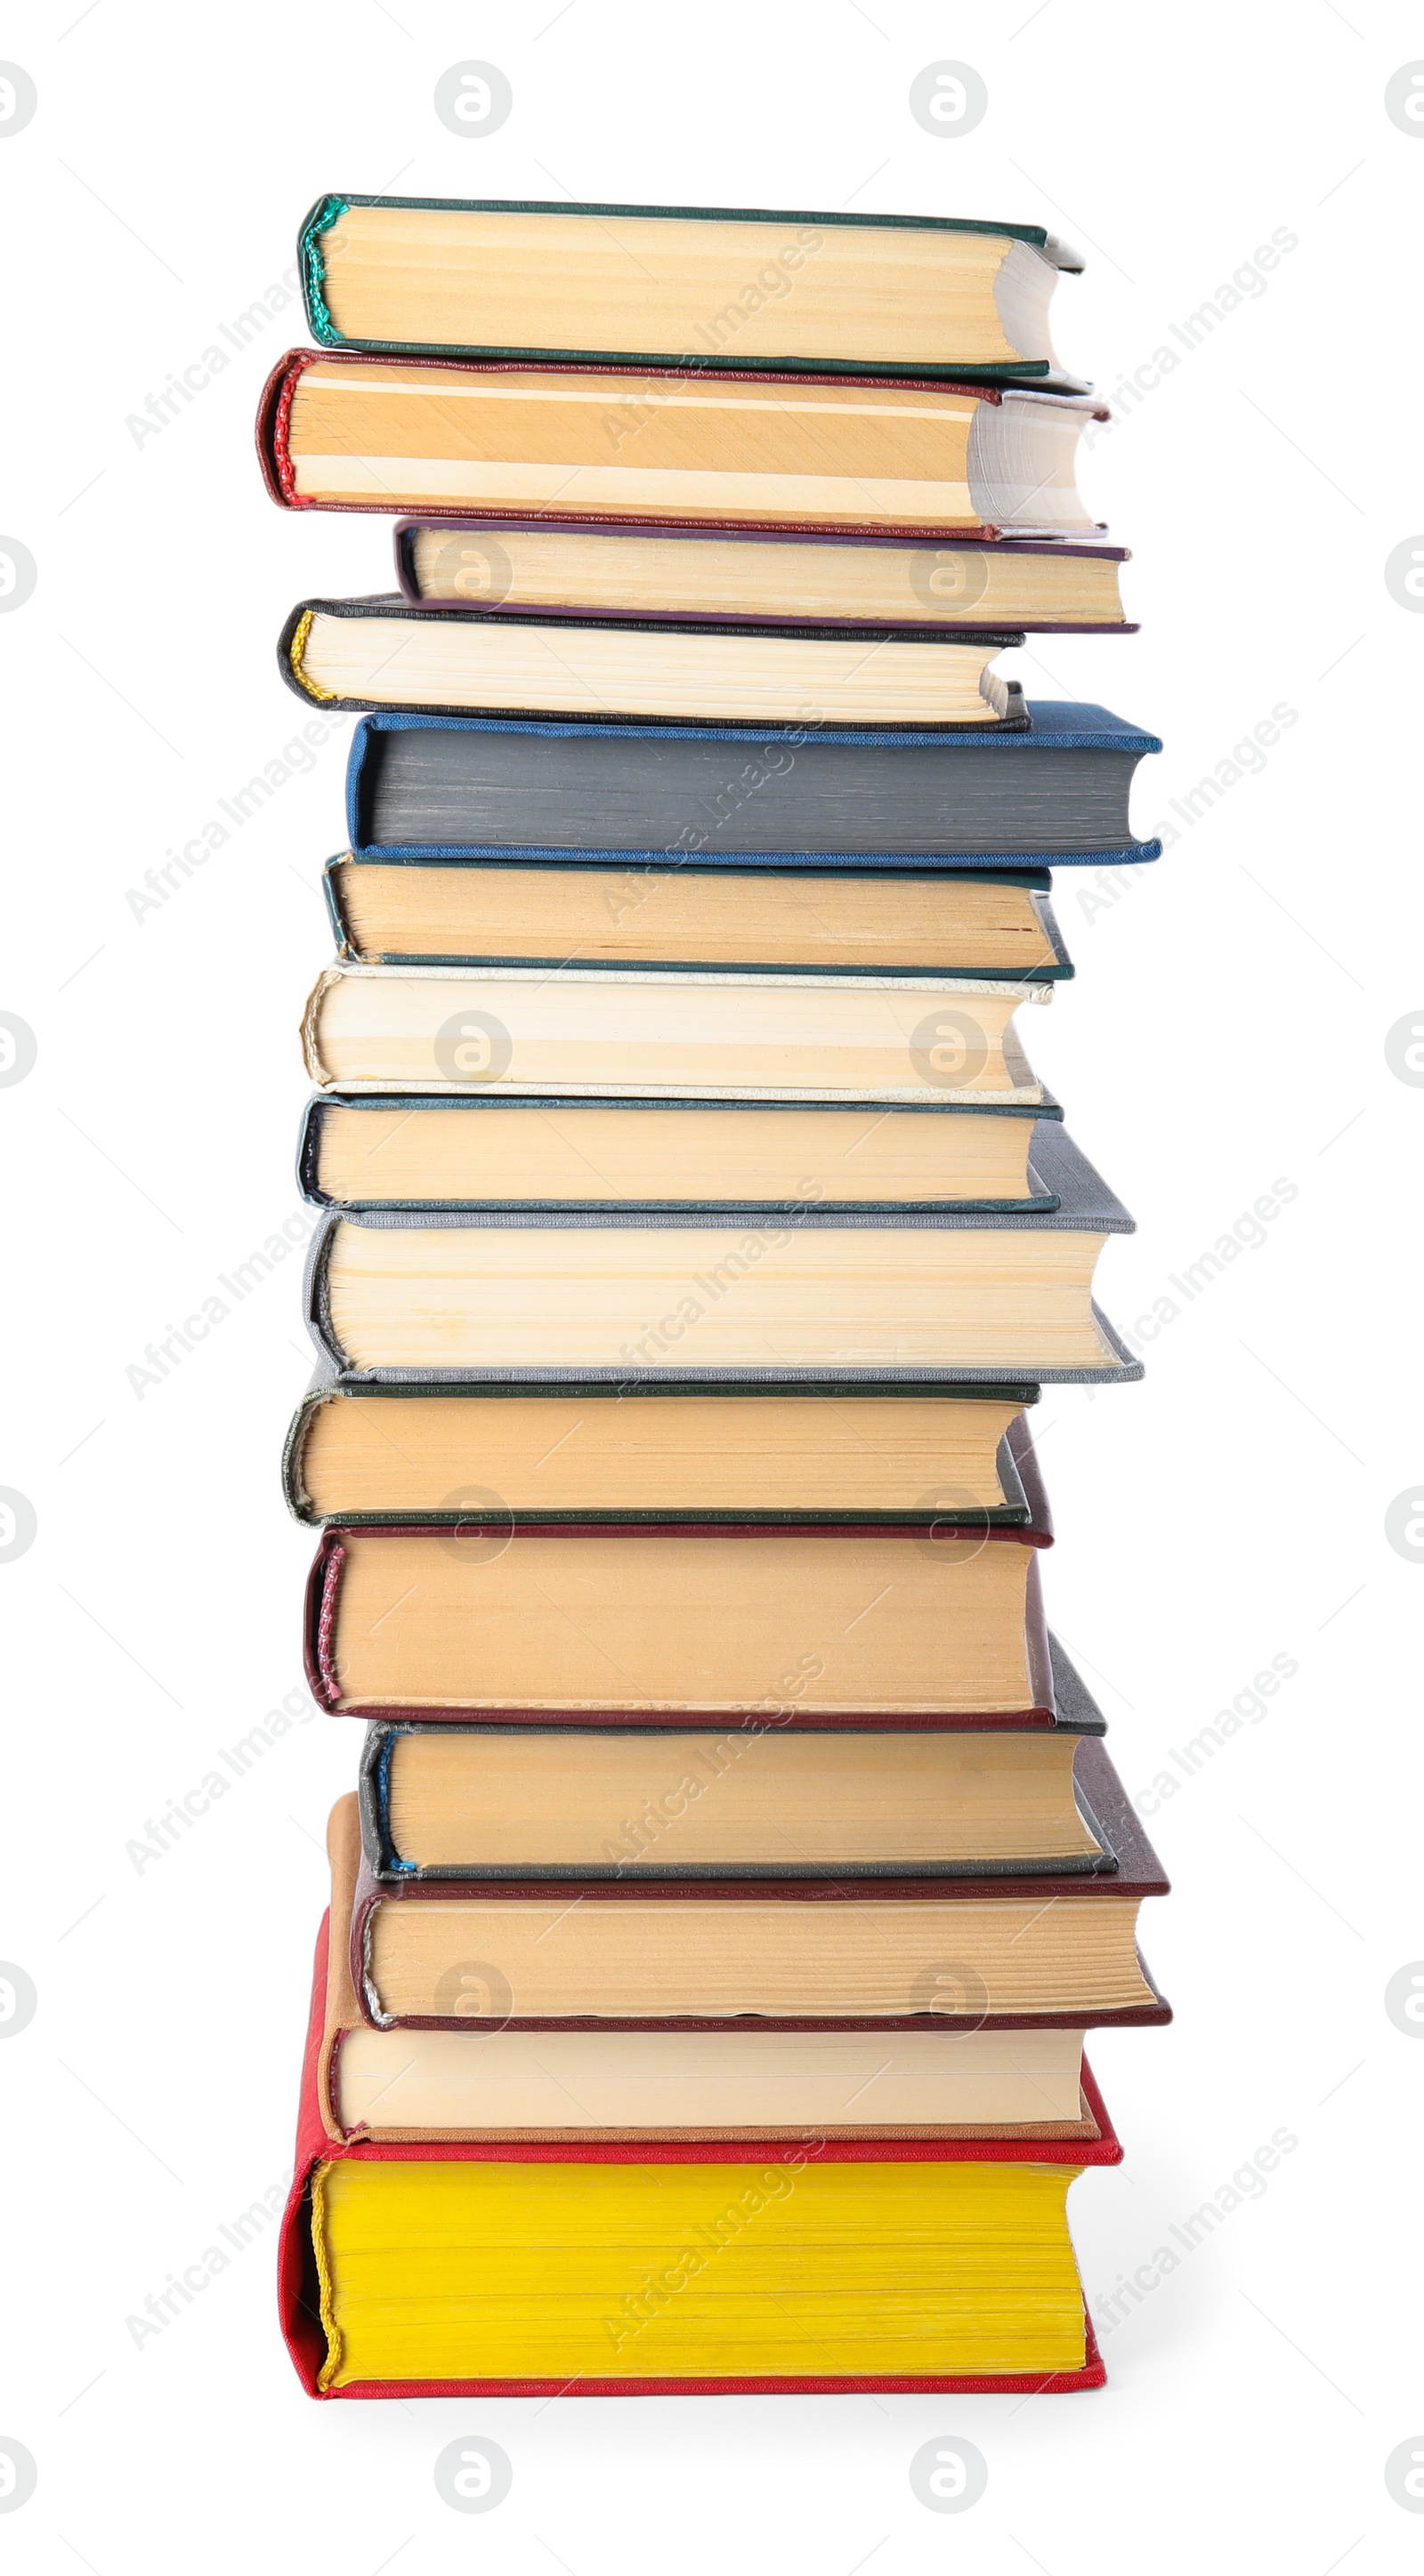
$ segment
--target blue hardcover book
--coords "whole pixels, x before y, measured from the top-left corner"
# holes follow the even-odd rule
[[[1024,727],[955,735],[938,728],[863,730],[807,723],[768,728],[371,714],[355,728],[348,770],[348,828],[354,861],[490,860],[737,869],[983,869],[1120,864],[1157,858],[1161,841],[1134,839],[1127,814],[1131,781],[1140,757],[1161,750],[1160,740],[1095,705],[1037,700]]]

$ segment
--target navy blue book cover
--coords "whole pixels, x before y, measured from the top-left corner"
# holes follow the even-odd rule
[[[373,713],[356,725],[348,766],[347,813],[351,853],[358,860],[587,857],[699,866],[1012,868],[1118,864],[1156,859],[1161,841],[1136,839],[1128,821],[1129,788],[1139,758],[1161,750],[1161,741],[1097,705],[1035,700],[1026,728],[952,736],[939,729],[857,729],[807,724],[766,729]]]

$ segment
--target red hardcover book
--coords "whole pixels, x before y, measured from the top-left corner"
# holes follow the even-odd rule
[[[312,2185],[317,2170],[339,2162],[465,2162],[648,2165],[669,2164],[767,2165],[766,2144],[640,2141],[635,2155],[624,2144],[591,2140],[504,2142],[346,2142],[329,2135],[321,2115],[317,2080],[326,2005],[328,1917],[318,1935],[291,2191],[283,2218],[279,2251],[279,2310],[282,2330],[303,2388],[312,2396],[355,2398],[428,2396],[685,2395],[789,2393],[1065,2393],[1101,2386],[1106,2377],[1085,2304],[1082,2366],[1049,2374],[817,2376],[578,2378],[572,2381],[472,2377],[446,2380],[350,2381],[336,2388],[320,2385],[330,2348],[312,2229]],[[802,2161],[848,2163],[931,2162],[1083,2167],[1118,2164],[1123,2153],[1086,2062],[1082,2090],[1099,2133],[1096,2139],[853,2139],[807,2140]]]
[[[831,383],[806,371],[759,372],[753,386],[735,369],[636,366],[565,359],[403,357],[299,347],[279,359],[262,391],[255,430],[258,457],[267,491],[278,506],[392,513],[418,510],[423,518],[505,522],[511,511],[404,484],[392,457],[371,497],[329,497],[300,492],[291,443],[293,406],[304,376],[315,367],[326,371],[319,384],[359,388],[361,375],[369,374],[373,396],[422,390],[432,375],[462,380],[494,375],[535,390],[550,376],[588,382],[603,405],[608,464],[615,464],[623,438],[659,411],[659,396],[722,385],[735,389],[735,400],[765,399],[765,388],[784,384],[838,397],[841,407],[862,387],[871,406],[898,394],[909,404],[983,406],[991,419],[1003,410],[1007,427],[999,442],[1001,469],[981,479],[977,516],[916,520],[760,515],[752,505],[723,514],[690,503],[685,510],[635,508],[624,516],[653,516],[682,528],[798,535],[873,535],[927,542],[965,536],[976,543],[1003,535],[1066,534],[1084,540],[1096,532],[1073,496],[1060,519],[1051,518],[1063,424],[1108,419],[1108,409],[1089,395],[1042,391],[1030,387],[846,375]],[[607,500],[584,509],[560,507],[552,500],[535,504],[541,524],[582,528],[608,524]],[[1036,433],[1041,419],[1047,434],[1037,470],[1024,475],[1027,450],[1039,453]],[[441,444],[450,439],[450,422],[441,417]],[[984,508],[986,499],[1004,512],[1001,521]],[[769,492],[785,477],[772,476]],[[414,474],[423,461],[408,460]]]

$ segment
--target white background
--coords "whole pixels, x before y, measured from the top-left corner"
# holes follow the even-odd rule
[[[36,1983],[37,2015],[0,2050],[6,2167],[0,2430],[35,2455],[39,2487],[3,2533],[17,2569],[247,2569],[256,2554],[350,2569],[860,2568],[1084,2571],[1100,2563],[1402,2569],[1420,2531],[1384,2488],[1385,2456],[1420,2428],[1417,2155],[1423,2049],[1385,2016],[1385,1981],[1424,1950],[1419,1898],[1418,1611],[1424,1571],[1387,1544],[1385,1510],[1424,1469],[1416,1402],[1419,1093],[1386,1066],[1385,1033],[1423,1002],[1411,744],[1424,625],[1386,592],[1385,557],[1419,528],[1416,237],[1424,144],[1386,118],[1384,84],[1424,43],[1403,8],[1026,4],[966,14],[879,0],[679,12],[641,0],[465,11],[430,0],[223,11],[63,0],[7,13],[0,48],[38,84],[34,121],[1,139],[9,393],[0,523],[38,562],[35,595],[0,622],[10,815],[1,1004],[36,1030],[38,1067],[0,1097],[10,1211],[1,1482],[33,1500],[39,1537],[0,1573],[10,1664],[0,1950]],[[1282,228],[1298,245],[1120,415],[1082,466],[1088,500],[1128,544],[1133,639],[1051,638],[1015,660],[1032,693],[1100,699],[1167,738],[1139,781],[1135,822],[1150,831],[1281,702],[1297,722],[1113,900],[1080,871],[1056,885],[1079,976],[1030,1027],[1035,1065],[1141,1226],[1103,1262],[1103,1301],[1124,1326],[1172,1297],[1139,1389],[1049,1392],[1039,1422],[1059,1533],[1049,1609],[1101,1695],[1130,1788],[1178,1770],[1153,1826],[1178,1889],[1145,1927],[1176,2026],[1102,2037],[1093,2051],[1128,2159],[1075,2185],[1070,2207],[1094,2304],[1136,2273],[1141,2296],[1105,2341],[1109,2389],[1072,2400],[886,2399],[311,2405],[277,2341],[271,2230],[141,2345],[125,2322],[286,2174],[328,1804],[353,1778],[357,1729],[307,1713],[176,1847],[138,1871],[125,1846],[300,1683],[299,1604],[312,1539],[285,1518],[275,1472],[285,1421],[308,1373],[294,1255],[165,1376],[137,1393],[126,1372],[295,1210],[299,1004],[330,948],[316,881],[339,842],[347,724],[163,906],[138,918],[125,898],[301,730],[272,648],[294,598],[385,586],[384,522],[274,511],[253,466],[250,421],[267,368],[305,333],[293,299],[158,433],[127,423],[288,272],[298,219],[322,190],[944,212],[1048,222],[1089,258],[1055,301],[1061,356],[1111,394]],[[435,2493],[434,2454],[469,2429],[499,2440],[515,2464],[509,2501],[468,2522]],[[984,2500],[949,2525],[915,2501],[908,2458],[942,2432],[971,2438],[990,2464]],[[1299,2141],[1276,2172],[1154,2287],[1153,2251],[1279,2128]],[[472,56],[507,72],[515,111],[495,136],[457,139],[432,112],[438,75]],[[915,73],[965,55],[988,83],[989,113],[970,136],[932,138],[907,110]],[[1168,1284],[1282,1177],[1299,1194],[1189,1305]],[[1187,1779],[1170,1760],[1280,1654],[1299,1672]]]

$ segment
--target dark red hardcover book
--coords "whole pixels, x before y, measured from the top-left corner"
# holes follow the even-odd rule
[[[1085,2302],[1083,2367],[1042,2378],[1029,2375],[594,2379],[573,2381],[477,2379],[359,2383],[323,2390],[318,2385],[327,2350],[311,2225],[311,2182],[317,2164],[346,2159],[381,2161],[742,2164],[761,2167],[770,2161],[765,2142],[640,2141],[634,2154],[621,2142],[576,2141],[381,2143],[334,2139],[321,2121],[317,2077],[324,2028],[329,1922],[324,1916],[316,1945],[311,2009],[302,2078],[292,2185],[282,2220],[278,2259],[279,2314],[282,2332],[302,2386],[310,2396],[365,2399],[422,2396],[581,2396],[908,2393],[1059,2394],[1100,2387],[1106,2376]],[[809,2139],[797,2154],[835,2162],[922,2161],[1107,2166],[1121,2162],[1123,2152],[1086,2061],[1082,2071],[1083,2093],[1099,2132],[1097,2139],[1041,2140]]]
[[[970,1730],[1053,1725],[1056,1713],[1054,1673],[1036,1553],[1053,1542],[1046,1513],[1030,1527],[939,1521],[932,1525],[836,1522],[772,1523],[694,1522],[502,1523],[498,1533],[510,1550],[525,1536],[576,1543],[583,1537],[653,1542],[663,1535],[757,1542],[784,1541],[792,1531],[811,1542],[860,1537],[945,1547],[949,1562],[953,1551],[1008,1544],[1034,1550],[1027,1571],[1025,1618],[1029,1696],[1023,1709],[849,1712],[778,1702],[773,1717],[778,1726],[848,1729]],[[369,1720],[482,1721],[538,1727],[648,1728],[696,1733],[765,1720],[765,1712],[743,1708],[598,1708],[592,1711],[462,1704],[445,1707],[347,1698],[341,1682],[340,1605],[348,1538],[358,1542],[432,1535],[395,1523],[325,1526],[307,1583],[303,1656],[309,1686],[319,1707]],[[479,1527],[474,1514],[464,1527],[474,1539]]]

